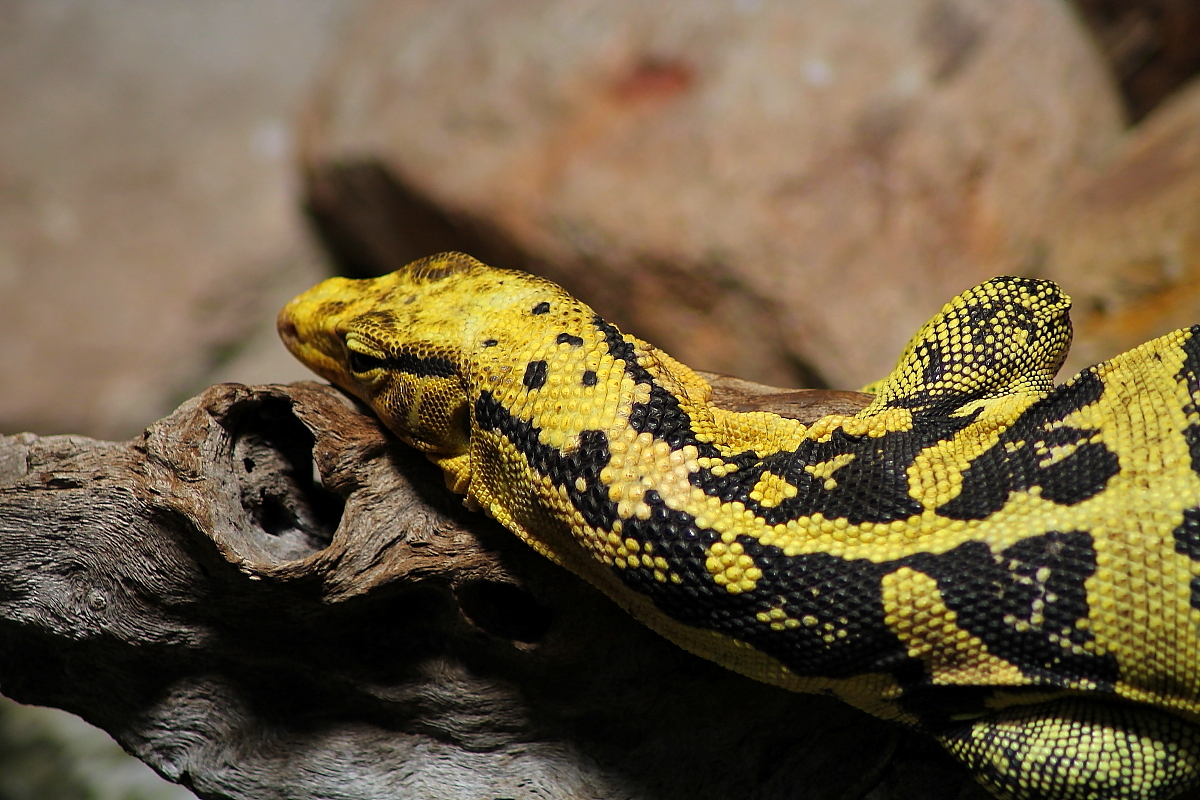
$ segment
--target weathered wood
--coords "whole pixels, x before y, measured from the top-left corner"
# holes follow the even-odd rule
[[[945,798],[983,795],[930,743],[825,698],[795,695],[745,679],[684,653],[634,622],[591,587],[539,557],[446,490],[436,469],[381,428],[375,419],[331,387],[302,382],[289,386],[218,385],[194,398],[130,443],[110,443],[69,436],[0,438],[0,688],[17,701],[67,708],[108,731],[133,754],[205,798],[639,798]],[[787,394],[717,378],[720,402],[742,408],[760,402],[812,417],[862,406],[864,395]]]

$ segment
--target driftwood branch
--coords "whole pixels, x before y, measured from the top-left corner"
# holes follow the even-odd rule
[[[946,798],[983,796],[933,744],[824,698],[795,695],[739,677],[679,650],[634,622],[588,585],[537,556],[492,522],[465,510],[434,468],[383,430],[375,419],[330,386],[302,383],[289,386],[216,385],[128,443],[111,443],[70,436],[0,438],[0,690],[18,701],[69,709],[109,732],[131,753],[204,798],[588,798]],[[761,408],[810,418],[862,406],[861,394],[784,392],[721,378],[716,399],[729,408]]]

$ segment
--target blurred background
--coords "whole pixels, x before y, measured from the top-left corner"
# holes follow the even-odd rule
[[[886,374],[907,338],[953,294],[996,274],[1056,279],[1075,300],[1072,371],[1200,319],[1200,81],[1200,4],[1190,0],[324,0],[0,0],[0,432],[73,433],[124,440],[214,381],[285,382],[308,377],[275,340],[273,315],[288,298],[330,274],[376,275],[438,250],[461,249],[499,266],[526,268],[564,284],[621,327],[664,348],[691,366],[780,385],[853,388]],[[0,799],[191,797],[125,756],[107,736],[67,713],[0,705]]]

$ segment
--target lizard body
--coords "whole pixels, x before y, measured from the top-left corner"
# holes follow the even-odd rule
[[[765,412],[736,413],[711,406],[707,382],[659,350],[616,329],[558,286],[524,273],[494,269],[461,254],[442,254],[374,280],[330,279],[291,302],[280,315],[280,332],[290,350],[314,371],[369,403],[386,425],[444,469],[448,485],[543,554],[595,584],[640,620],[687,649],[746,675],[796,691],[832,693],[867,712],[930,732],[996,795],[1017,798],[1166,798],[1200,783],[1200,375],[1200,327],[1173,332],[1053,386],[1070,342],[1069,299],[1050,281],[996,278],[955,298],[913,337],[891,375],[869,387],[876,399],[857,415],[827,417],[809,426]]]

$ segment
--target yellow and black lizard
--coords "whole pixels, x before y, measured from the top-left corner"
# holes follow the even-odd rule
[[[832,693],[859,708],[930,732],[997,796],[1017,798],[1167,798],[1200,784],[1200,326],[1172,333],[1084,371],[1057,388],[1052,381],[1070,344],[1069,299],[1050,281],[999,277],[957,296],[914,336],[890,376],[868,387],[875,400],[857,415],[826,417],[809,426],[765,412],[739,413],[713,407],[707,382],[660,350],[618,330],[552,282],[490,267],[462,254],[442,254],[373,280],[330,279],[290,302],[278,325],[288,348],[314,371],[370,404],[386,425],[444,469],[448,485],[544,555],[592,582],[643,622],[687,649],[754,678],[798,691]]]

